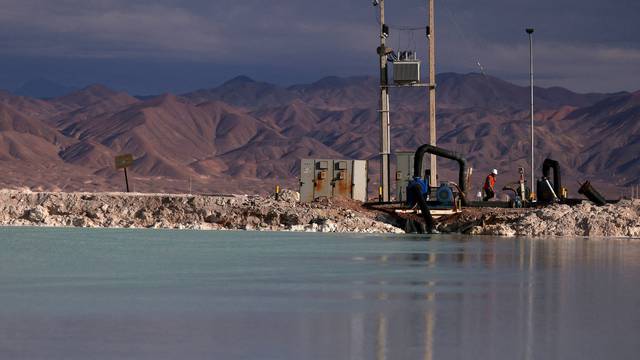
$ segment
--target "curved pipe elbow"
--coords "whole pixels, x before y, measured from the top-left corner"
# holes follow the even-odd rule
[[[467,162],[463,155],[441,148],[429,144],[425,144],[417,148],[414,159],[414,177],[420,177],[422,173],[422,164],[424,159],[424,155],[427,153],[457,161],[459,165],[459,177],[458,182],[462,195],[463,204],[466,205],[466,193],[467,189],[466,178],[466,170]]]

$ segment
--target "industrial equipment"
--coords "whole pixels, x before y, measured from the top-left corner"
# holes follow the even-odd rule
[[[410,179],[406,186],[406,205],[411,208],[418,206],[428,233],[435,233],[435,229],[432,211],[454,211],[467,203],[465,194],[466,188],[466,178],[470,175],[467,171],[466,164],[466,160],[462,155],[428,144],[419,147],[413,155],[413,171],[409,174]],[[460,166],[458,184],[452,183],[443,183],[436,187],[430,187],[428,175],[423,177],[423,160],[426,153],[445,158],[457,161]],[[403,171],[411,171],[404,166],[407,159],[411,159],[411,155],[406,153],[401,153],[398,159],[400,177],[404,177]]]
[[[603,206],[607,204],[607,200],[593,187],[589,181],[585,181],[581,186],[578,192],[586,197],[595,204],[599,206]]]
[[[415,51],[400,51],[398,54],[398,59],[393,62],[393,77],[395,85],[405,85],[409,84],[420,83],[420,62],[417,58]]]
[[[539,202],[545,203],[549,203],[562,200],[561,196],[564,192],[562,186],[560,168],[559,163],[556,161],[548,158],[544,160],[542,169],[543,175],[541,179],[537,183],[537,198]],[[551,168],[553,171],[553,185],[549,180]]]
[[[413,176],[413,172],[414,152],[396,152],[396,201],[403,202],[407,200],[407,192],[406,192],[408,183],[412,180]]]
[[[514,208],[520,208],[524,207],[524,201],[525,201],[521,196],[522,191],[520,187],[518,186],[520,182],[516,183],[513,183],[505,185],[502,189],[504,191],[509,191],[513,192],[513,197],[511,201],[511,207]]]
[[[461,205],[466,205],[467,201],[465,194],[467,189],[466,182],[467,173],[466,166],[466,159],[461,155],[451,151],[427,144],[418,148],[414,156],[414,164],[413,177],[407,186],[407,205],[411,207],[415,206],[420,199],[424,199],[430,208],[451,208],[455,207],[459,198]],[[434,189],[430,188],[428,184],[428,179],[421,177],[424,155],[427,153],[457,161],[459,165],[459,173],[458,184],[452,183],[443,183],[438,187]],[[409,189],[416,189],[418,187],[421,191],[419,194],[414,191],[410,193]],[[432,200],[430,197],[432,190],[436,194]]]
[[[300,202],[308,202],[335,197],[344,197],[364,202],[367,200],[368,186],[368,162],[364,160],[311,159],[302,159],[300,171]]]
[[[452,208],[455,204],[454,195],[452,187],[448,184],[443,183],[436,189],[435,194],[435,201],[437,201],[437,206],[440,207]]]
[[[526,201],[529,197],[530,190],[526,187],[525,172],[524,168],[520,167],[518,170],[519,174],[518,188],[518,192],[515,194],[520,197],[521,200]]]
[[[513,193],[513,197],[511,201],[511,207],[516,208],[520,208],[525,207],[528,203],[528,201],[530,190],[526,185],[525,174],[524,168],[518,168],[519,178],[517,182],[507,184],[501,189],[504,191],[509,191]]]

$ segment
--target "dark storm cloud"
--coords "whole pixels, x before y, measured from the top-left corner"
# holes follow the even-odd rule
[[[46,59],[47,64],[58,62],[113,60],[114,65],[148,60],[183,67],[188,63],[213,64],[228,77],[235,75],[231,71],[249,72],[258,68],[274,71],[261,77],[272,81],[295,82],[292,73],[302,74],[303,80],[327,74],[375,74],[376,13],[369,0],[127,0],[0,0],[0,53],[7,59],[17,58]],[[580,90],[611,90],[640,88],[631,74],[640,74],[640,26],[635,18],[640,12],[640,2],[636,0],[616,0],[607,2],[591,0],[493,0],[479,1],[457,0],[436,0],[438,40],[438,71],[483,71],[513,80],[526,79],[528,48],[524,26],[536,26],[536,65],[542,85],[564,85]],[[389,24],[425,25],[426,0],[386,0]],[[425,48],[423,31],[408,32],[392,30],[391,46]],[[181,88],[179,81],[173,77],[167,89]],[[148,77],[162,77],[162,72]]]

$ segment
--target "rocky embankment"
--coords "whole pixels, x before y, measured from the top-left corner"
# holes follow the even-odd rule
[[[467,209],[461,213],[442,220],[437,227],[440,232],[459,232],[476,235],[525,236],[531,237],[548,236],[578,236],[601,237],[640,237],[640,200],[623,200],[618,203],[600,207],[586,201],[576,206],[560,205],[555,205],[537,209]]]
[[[279,198],[241,195],[222,196],[121,193],[58,193],[5,190],[0,192],[0,226],[26,226],[190,229],[213,230],[247,230],[380,233],[404,233],[405,221],[382,212],[363,208],[359,203],[348,200],[336,200],[307,204],[298,203],[299,193],[285,190]],[[533,237],[551,236],[632,237],[640,237],[640,201],[624,200],[616,204],[599,207],[587,201],[577,206],[557,205],[534,209],[469,208],[458,214],[437,220],[436,229],[442,233],[461,233],[475,235],[521,236]]]
[[[201,229],[220,230],[269,230],[333,232],[398,233],[404,232],[394,225],[394,219],[383,213],[364,209],[357,203],[345,200],[310,204],[300,204],[298,193],[285,190],[278,199],[264,197],[240,195],[220,196],[119,193],[59,193],[16,191],[0,191],[0,226],[48,226],[128,228]]]

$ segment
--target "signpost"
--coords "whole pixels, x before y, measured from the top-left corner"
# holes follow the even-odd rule
[[[124,169],[125,180],[126,186],[126,191],[129,192],[129,186],[127,172],[127,167],[133,165],[133,160],[134,162],[133,155],[131,154],[124,154],[115,157],[115,166],[117,170],[122,169]]]

